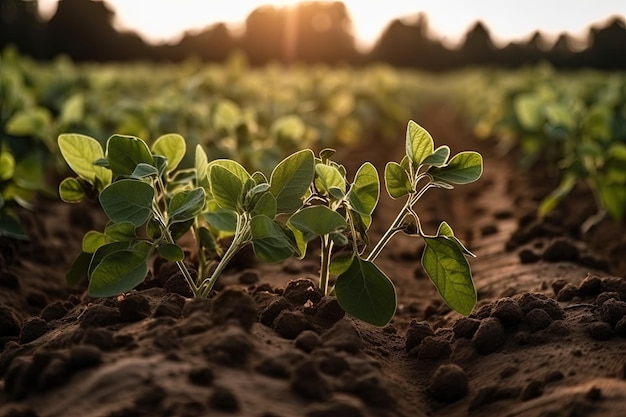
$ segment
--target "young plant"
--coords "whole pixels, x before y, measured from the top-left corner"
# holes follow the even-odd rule
[[[319,236],[321,240],[321,253],[320,288],[327,294],[334,293],[341,307],[350,314],[364,321],[381,326],[389,323],[396,310],[396,295],[393,283],[374,261],[395,234],[402,231],[420,236],[424,239],[426,245],[422,258],[422,265],[444,300],[453,310],[468,316],[477,301],[467,256],[474,256],[454,235],[451,227],[445,222],[441,223],[435,235],[428,235],[422,230],[418,216],[413,207],[429,188],[453,189],[454,184],[466,184],[477,180],[482,174],[482,156],[475,152],[462,152],[450,158],[450,148],[444,145],[435,149],[430,133],[413,121],[409,121],[406,135],[406,155],[400,163],[389,162],[385,169],[385,187],[392,198],[406,198],[406,202],[394,221],[367,256],[365,250],[369,242],[367,235],[379,197],[379,184],[378,173],[373,165],[366,163],[359,168],[352,183],[347,182],[345,168],[329,159],[334,151],[328,149],[321,152],[316,165],[316,174],[311,193],[303,208],[290,217],[288,224],[295,230],[301,246]],[[342,247],[343,254],[332,258],[335,247]],[[335,287],[329,287],[329,275],[336,275]]]
[[[473,256],[454,235],[450,226],[443,221],[433,237],[424,233],[413,207],[429,188],[453,189],[453,184],[465,184],[477,180],[482,172],[482,157],[477,152],[462,152],[449,159],[450,149],[444,145],[436,149],[428,132],[411,120],[407,126],[406,155],[400,163],[389,162],[385,170],[385,186],[392,198],[406,197],[405,204],[393,223],[367,255],[365,251],[369,243],[367,233],[381,192],[377,169],[368,161],[359,168],[352,183],[347,180],[345,167],[330,159],[335,151],[325,148],[317,159],[309,148],[295,152],[276,165],[268,179],[260,172],[249,173],[242,165],[227,158],[209,162],[203,149],[197,145],[194,168],[176,170],[186,151],[185,139],[175,134],[162,136],[150,147],[137,137],[115,135],[108,139],[105,151],[95,139],[78,134],[60,135],[58,142],[62,155],[78,177],[66,178],[59,187],[62,200],[77,203],[86,197],[97,198],[110,221],[103,232],[90,231],[83,237],[83,250],[67,275],[71,285],[86,275],[89,279],[89,294],[98,297],[113,296],[130,290],[142,282],[148,273],[148,263],[154,253],[176,263],[195,296],[207,297],[226,266],[244,246],[251,244],[256,255],[262,262],[275,263],[291,257],[304,257],[309,242],[319,237],[321,242],[320,288],[327,294],[335,294],[343,310],[364,321],[381,326],[391,321],[396,309],[396,295],[393,283],[373,262],[393,236],[401,231],[421,236],[426,244],[421,263],[448,305],[460,313],[468,315],[477,301],[466,256]],[[190,230],[195,238],[198,272],[194,278],[185,262],[185,251],[176,241]],[[215,240],[230,238],[230,244],[224,253]],[[336,276],[335,286],[330,286],[331,276]]]
[[[277,262],[299,254],[293,233],[277,220],[281,214],[288,214],[300,208],[314,174],[314,160],[312,151],[304,150],[291,155],[276,166],[269,181],[259,171],[251,175],[237,162],[224,159],[209,162],[201,147],[196,147],[195,168],[180,170],[176,169],[186,153],[186,143],[180,135],[170,134],[158,138],[150,148],[143,140],[130,136],[115,135],[108,139],[105,152],[97,140],[83,135],[68,134],[59,136],[58,144],[63,157],[77,176],[65,179],[59,186],[61,198],[67,202],[78,202],[86,197],[97,198],[110,221],[103,232],[91,231],[84,236],[82,250],[67,276],[69,284],[74,284],[87,275],[89,279],[89,294],[98,297],[112,296],[131,290],[147,277],[149,261],[154,253],[176,263],[195,296],[208,296],[221,272],[237,252],[247,244],[251,243],[258,258],[266,262]],[[190,230],[195,238],[199,273],[194,277],[185,262],[185,251],[176,241]],[[224,254],[216,244],[215,235],[219,237],[232,236],[232,242]],[[214,263],[213,258],[221,254],[219,261]]]

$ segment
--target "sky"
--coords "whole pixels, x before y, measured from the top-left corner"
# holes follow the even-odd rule
[[[564,31],[575,37],[585,37],[590,24],[603,22],[616,15],[626,19],[626,0],[524,0],[516,1],[494,0],[388,0],[382,1],[344,0],[351,17],[358,47],[363,50],[369,49],[391,20],[403,17],[412,18],[422,11],[427,14],[431,32],[451,47],[458,42],[472,25],[479,19],[487,25],[495,42],[503,44],[511,40],[524,40],[538,29],[547,36],[548,40],[553,40]],[[279,0],[269,1],[247,0],[106,0],[116,14],[115,28],[136,31],[147,41],[153,43],[178,41],[186,30],[201,30],[217,22],[224,22],[235,30],[242,24],[251,11],[263,4],[270,4],[278,6],[293,5],[299,1]],[[57,0],[39,0],[40,10],[44,16],[50,16],[55,12]]]

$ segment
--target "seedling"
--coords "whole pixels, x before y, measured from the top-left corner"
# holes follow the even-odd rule
[[[317,236],[321,236],[321,255],[320,288],[327,294],[334,293],[339,303],[345,311],[364,321],[381,326],[389,323],[396,310],[396,295],[393,283],[373,262],[396,233],[403,232],[423,237],[426,245],[422,258],[423,267],[445,301],[454,310],[465,315],[470,313],[476,302],[476,294],[466,256],[474,256],[454,235],[451,227],[445,222],[441,223],[435,236],[428,235],[422,230],[418,216],[413,207],[429,188],[453,189],[454,184],[466,184],[477,180],[482,174],[482,156],[475,152],[462,152],[449,159],[450,149],[445,145],[434,149],[433,140],[429,133],[415,122],[409,121],[406,135],[406,155],[400,163],[389,162],[385,169],[385,187],[391,198],[406,198],[406,202],[394,221],[369,253],[365,254],[369,241],[367,235],[379,197],[379,178],[375,167],[369,163],[363,164],[357,172],[353,183],[347,182],[345,168],[330,159],[333,150],[322,150],[316,166],[316,174],[311,193],[303,208],[290,218],[289,224],[299,232],[299,242],[307,242]],[[331,259],[335,247],[348,247],[348,255],[343,254]],[[334,287],[329,286],[329,275],[337,276]]]
[[[251,175],[236,161],[221,159],[209,162],[201,147],[196,147],[195,168],[175,170],[187,151],[182,136],[172,134],[159,137],[150,149],[142,139],[130,136],[113,135],[108,141],[105,152],[97,140],[84,135],[68,134],[60,136],[58,141],[61,152],[70,167],[78,176],[65,179],[60,185],[60,197],[67,202],[79,202],[86,197],[97,198],[110,221],[103,232],[91,231],[84,236],[82,250],[68,274],[68,283],[75,284],[85,276],[89,278],[88,294],[98,297],[112,296],[128,291],[143,282],[148,272],[148,262],[154,253],[176,263],[195,296],[208,296],[221,272],[237,252],[247,244],[252,244],[256,255],[265,262],[276,262],[299,254],[293,234],[276,220],[278,214],[288,214],[299,208],[314,174],[313,152],[309,150],[297,152],[279,163],[273,171],[269,181],[259,171]],[[185,261],[185,251],[176,241],[190,231],[194,234],[198,259],[198,274],[194,278]],[[216,244],[215,235],[222,238],[232,236],[232,242],[224,254]],[[221,255],[219,262],[214,262],[215,255]]]
[[[334,294],[345,311],[364,321],[381,326],[389,322],[397,309],[394,284],[373,262],[394,235],[400,230],[421,236],[427,242],[421,262],[444,299],[453,309],[468,315],[477,300],[466,256],[473,256],[454,235],[449,225],[443,222],[434,236],[425,235],[413,207],[429,188],[453,189],[453,184],[464,184],[477,180],[482,172],[482,157],[476,152],[462,152],[451,158],[447,145],[434,149],[433,140],[426,130],[410,120],[407,128],[406,155],[400,163],[389,162],[385,170],[385,186],[392,199],[406,197],[406,203],[386,233],[366,256],[365,251],[369,243],[367,234],[380,193],[379,175],[375,167],[367,162],[360,167],[351,183],[347,180],[345,167],[330,159],[335,151],[325,148],[317,158],[309,148],[293,153],[275,166],[269,179],[261,172],[250,173],[239,163],[229,159],[208,160],[203,148],[196,146],[194,168],[176,169],[186,153],[185,139],[175,134],[163,135],[150,147],[137,137],[116,135],[108,139],[105,150],[94,138],[76,134],[60,135],[58,142],[63,157],[77,176],[65,179],[59,186],[61,198],[67,202],[78,202],[87,197],[98,200],[109,220],[103,232],[91,231],[84,236],[82,250],[66,277],[73,285],[85,276],[89,278],[88,294],[98,297],[113,296],[128,291],[143,282],[148,273],[150,259],[156,254],[177,264],[195,297],[207,297],[226,266],[243,246],[252,245],[255,255],[263,262],[276,263],[292,257],[305,257],[308,243],[317,238],[321,240],[320,287],[325,294]],[[197,274],[192,273],[186,261],[187,253],[177,241],[190,232],[195,239]],[[223,252],[219,242],[230,238],[227,249]]]

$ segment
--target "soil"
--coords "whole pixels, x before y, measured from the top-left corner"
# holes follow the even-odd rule
[[[396,283],[399,303],[395,319],[383,329],[362,323],[344,314],[334,298],[323,296],[314,286],[318,266],[315,252],[304,260],[275,265],[259,264],[244,250],[225,273],[215,294],[209,299],[191,299],[171,264],[158,264],[142,286],[117,298],[94,299],[87,296],[84,288],[68,289],[63,277],[79,248],[84,231],[103,226],[93,207],[40,200],[34,213],[22,213],[32,239],[27,242],[1,240],[0,275],[0,417],[241,416],[269,417],[464,416],[550,417],[623,416],[626,403],[626,228],[604,220],[583,235],[579,226],[595,209],[588,190],[581,188],[552,214],[540,220],[534,214],[539,201],[556,181],[546,169],[520,171],[513,156],[500,155],[492,143],[475,141],[444,107],[434,106],[414,118],[431,132],[437,144],[448,144],[454,152],[471,149],[480,151],[485,157],[485,174],[478,182],[449,191],[431,190],[417,208],[425,229],[434,232],[441,219],[450,222],[459,238],[478,256],[471,261],[479,302],[470,317],[459,316],[444,305],[420,266],[421,240],[397,235],[376,262]],[[372,141],[358,149],[341,149],[335,159],[346,162],[352,174],[360,162],[370,160],[382,171],[387,160],[397,160],[404,148],[402,131],[396,144]],[[383,196],[374,218],[373,240],[383,232],[402,204]]]

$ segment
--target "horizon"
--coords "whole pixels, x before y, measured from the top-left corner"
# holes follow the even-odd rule
[[[374,2],[364,4],[355,0],[344,0],[352,25],[352,30],[357,48],[363,52],[371,49],[389,24],[394,20],[413,21],[422,13],[427,17],[429,35],[439,40],[448,47],[456,47],[464,36],[477,22],[481,22],[487,27],[494,43],[500,47],[512,42],[526,41],[538,30],[549,44],[553,44],[560,34],[567,33],[573,40],[584,41],[592,27],[605,24],[615,18],[626,19],[626,1],[618,2],[605,0],[594,2],[593,6],[587,3],[573,5],[562,0],[552,1],[544,9],[544,13],[537,13],[534,7],[542,2],[535,0],[505,5],[493,0],[480,0],[468,5],[464,2],[427,0],[412,2],[415,6],[407,5],[405,1],[386,0],[384,9]],[[103,0],[115,13],[114,25],[117,30],[135,32],[149,44],[177,43],[187,32],[193,33],[204,30],[217,23],[224,23],[233,34],[241,33],[246,18],[253,10],[264,5],[279,7],[294,6],[301,1],[278,0],[274,1],[242,0],[232,1],[229,7],[220,6],[217,11],[201,0],[171,0],[156,2],[148,0]],[[44,19],[48,19],[55,13],[58,0],[39,0],[38,4],[40,13]],[[565,19],[554,11],[566,5],[569,12]],[[149,17],[144,11],[149,5],[154,11]],[[455,11],[453,15],[448,12],[452,6]],[[334,0],[320,0],[326,2]]]

